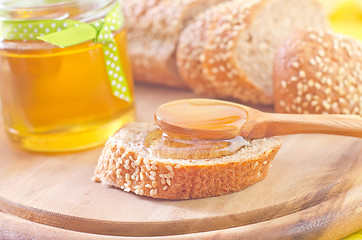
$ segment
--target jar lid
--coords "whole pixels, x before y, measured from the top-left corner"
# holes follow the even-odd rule
[[[0,0],[0,21],[9,20],[36,20],[55,19],[57,20],[72,19],[84,22],[92,21],[92,20],[103,17],[113,6],[116,0],[15,0]]]

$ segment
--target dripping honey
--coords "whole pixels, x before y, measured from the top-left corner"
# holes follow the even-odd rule
[[[245,124],[247,117],[246,111],[235,105],[231,104],[225,104],[226,102],[201,99],[195,99],[191,100],[181,100],[168,103],[160,106],[156,112],[155,121],[161,128],[152,132],[146,137],[145,146],[154,154],[163,158],[182,159],[206,159],[217,158],[230,155],[249,143],[237,134],[238,129]]]
[[[228,139],[222,140],[218,139],[202,140],[189,139],[175,138],[169,136],[160,130],[159,129],[149,133],[145,140],[145,145],[154,155],[165,158],[180,159],[205,159],[218,158],[229,155],[237,151],[249,143],[239,136],[232,139]]]
[[[49,47],[46,43],[34,42],[9,41],[4,45],[13,47],[0,49],[0,87],[5,129],[13,141],[25,149],[39,151],[64,151],[82,149],[97,145],[103,142],[122,125],[133,120],[134,104],[116,98],[112,93],[105,67],[102,45],[88,42],[65,48],[59,48]],[[132,78],[126,52],[126,31],[124,29],[114,34],[119,50],[122,64],[128,84],[132,89]]]

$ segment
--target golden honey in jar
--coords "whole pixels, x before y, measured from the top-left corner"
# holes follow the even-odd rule
[[[134,114],[134,105],[132,99],[124,99],[116,96],[120,92],[114,90],[107,67],[104,44],[90,40],[70,46],[61,48],[37,39],[24,39],[10,40],[3,37],[0,26],[0,73],[0,85],[2,109],[5,131],[16,144],[25,149],[34,151],[51,152],[80,150],[101,144],[122,125],[133,120]],[[46,34],[50,29],[39,29],[48,23],[50,28],[56,25],[48,20],[55,20],[66,26],[68,22],[62,20],[70,19],[75,22],[91,24],[98,21],[102,24],[108,22],[103,20],[113,10],[119,6],[116,0],[64,0],[12,1],[0,2],[0,22],[12,21],[12,30],[27,36],[43,32],[40,36]],[[127,89],[123,86],[117,86],[133,95],[132,78],[127,58],[126,43],[126,31],[123,26],[117,29],[112,29],[111,35],[115,41],[121,65],[116,68],[122,68]],[[38,25],[30,24],[24,24],[24,21],[34,21]],[[73,36],[65,36],[66,41]]]

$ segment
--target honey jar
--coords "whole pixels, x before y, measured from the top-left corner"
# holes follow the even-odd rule
[[[5,131],[13,142],[22,148],[33,151],[48,152],[75,151],[96,146],[102,143],[119,128],[126,123],[134,119],[133,85],[126,47],[126,31],[119,3],[115,0],[31,0],[10,1],[5,0],[0,5],[0,91]]]

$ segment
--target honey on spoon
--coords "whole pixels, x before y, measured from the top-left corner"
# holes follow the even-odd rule
[[[249,144],[248,140],[279,135],[303,133],[316,133],[333,134],[358,137],[362,137],[362,117],[351,115],[329,115],[311,114],[307,115],[293,114],[283,114],[267,113],[242,105],[225,101],[209,99],[183,99],[166,103],[158,107],[155,116],[155,121],[161,130],[157,130],[149,134],[144,144],[155,154],[162,157],[177,159],[207,159],[220,157],[231,154],[237,151],[242,147]]]
[[[183,128],[181,129],[170,127],[173,131],[165,132],[161,130],[155,130],[148,135],[145,141],[145,146],[154,154],[159,157],[177,159],[204,159],[217,158],[229,155],[237,151],[250,143],[240,136],[234,136],[237,130],[237,126],[245,124],[247,118],[247,114],[243,109],[232,106],[218,105],[213,103],[207,104],[205,101],[199,102],[194,101],[191,106],[188,102],[182,102],[170,102],[171,108],[167,107],[167,112],[159,111],[163,105],[157,110],[155,119],[167,119],[173,122],[188,122],[191,127],[201,129],[203,139],[198,138],[199,133],[187,130]],[[194,105],[201,104],[199,111],[194,111]],[[216,139],[214,131],[219,133]]]
[[[341,115],[333,114],[329,115],[311,114],[285,114],[267,113],[239,104],[226,101],[207,99],[183,99],[166,103],[158,107],[155,116],[155,121],[166,134],[175,138],[204,139],[230,139],[237,136],[241,136],[247,139],[253,139],[280,135],[306,133],[315,133],[332,134],[358,137],[362,137],[362,117],[355,115]]]

